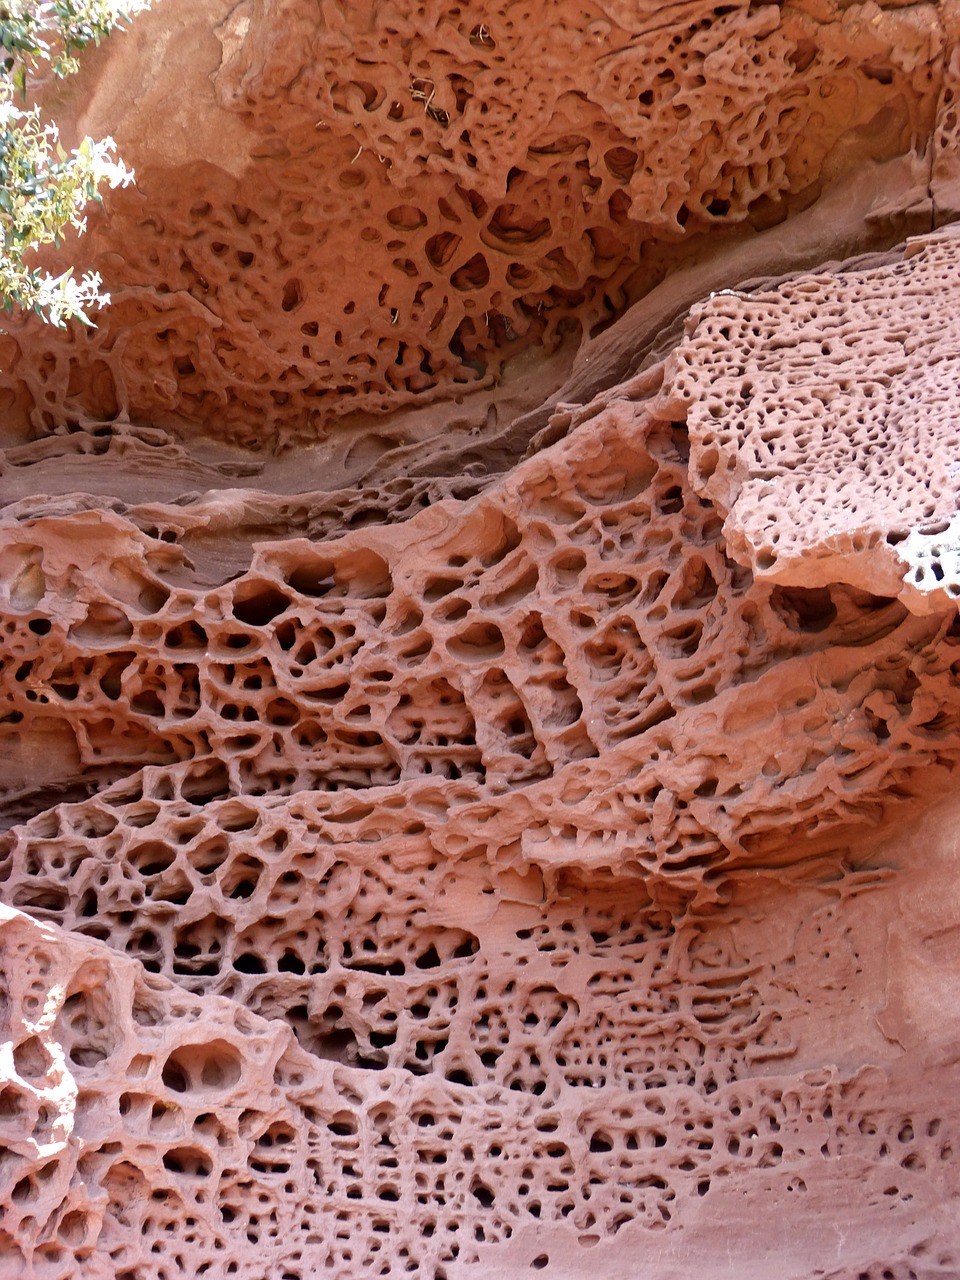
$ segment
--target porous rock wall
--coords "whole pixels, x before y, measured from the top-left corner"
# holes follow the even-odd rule
[[[74,127],[113,129],[140,173],[139,191],[114,195],[74,251],[100,266],[116,300],[95,330],[55,332],[16,318],[2,337],[0,777],[0,1273],[43,1280],[555,1277],[917,1280],[960,1276],[956,836],[952,781],[960,756],[956,396],[960,239],[954,232],[958,12],[947,5],[361,5],[161,0],[135,30],[97,52],[61,106]]]

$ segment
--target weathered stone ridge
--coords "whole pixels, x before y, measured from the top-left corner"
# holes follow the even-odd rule
[[[935,124],[947,32],[935,6],[712,4],[513,3],[376,5],[292,0],[269,3],[168,0],[120,54],[124,81],[106,80],[84,112],[83,127],[108,123],[138,166],[138,191],[113,197],[114,218],[93,228],[92,259],[110,281],[114,304],[98,331],[80,335],[32,334],[30,360],[8,345],[7,412],[43,430],[122,416],[164,427],[192,426],[254,449],[317,440],[342,416],[394,410],[490,384],[505,359],[594,332],[649,289],[705,235],[763,228],[808,205],[855,161],[881,162],[923,148]],[[193,72],[188,122],[180,100],[185,65]],[[131,102],[129,80],[146,88]]]
[[[96,331],[55,333],[15,320],[5,335],[0,473],[0,1274],[37,1280],[493,1278],[944,1280],[960,1275],[956,815],[951,785],[960,757],[960,566],[957,562],[957,302],[956,167],[957,13],[954,5],[700,4],[341,5],[328,0],[167,1],[89,64],[83,126],[107,122],[140,172],[140,192],[111,200],[85,243],[117,300]]]
[[[954,299],[960,283],[960,245],[953,229],[909,242],[900,261],[853,265],[842,272],[796,278],[777,290],[712,297],[690,322],[691,333],[671,357],[672,374],[666,383],[680,413],[687,406],[695,487],[729,515],[723,530],[729,547],[758,573],[783,583],[819,587],[841,580],[865,589],[903,595],[913,612],[949,612],[960,593],[956,533],[950,531],[958,510],[958,414],[956,378],[960,346],[954,332]]]

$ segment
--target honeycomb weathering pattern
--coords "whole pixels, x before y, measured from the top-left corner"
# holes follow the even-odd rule
[[[658,417],[657,400],[630,388],[475,498],[435,503],[403,522],[326,538],[259,543],[247,572],[205,589],[176,541],[177,507],[153,530],[100,510],[8,520],[4,533],[7,752],[33,784],[100,783],[91,798],[45,808],[7,833],[1,869],[15,959],[6,1110],[14,1137],[5,1169],[10,1254],[35,1275],[279,1275],[584,1273],[593,1248],[615,1268],[639,1249],[657,1275],[684,1274],[743,1193],[804,1204],[796,1221],[817,1220],[842,1191],[857,1242],[836,1261],[873,1277],[900,1258],[903,1274],[951,1274],[953,1230],[940,1220],[952,1183],[953,1118],[943,1096],[951,1060],[932,1061],[920,1096],[901,1056],[919,1040],[893,976],[883,984],[883,935],[861,903],[902,893],[884,858],[854,837],[925,772],[950,770],[957,758],[957,633],[948,615],[915,617],[899,601],[841,585],[806,590],[759,583],[725,553],[716,510],[690,486],[683,424]],[[835,991],[833,1016],[862,1046],[840,1056],[809,1010],[810,991]],[[823,1258],[774,1233],[766,1247],[802,1275]]]
[[[914,611],[949,609],[960,595],[960,530],[957,526],[960,435],[957,384],[960,356],[955,317],[960,288],[960,239],[952,229],[908,242],[901,261],[884,266],[852,264],[848,271],[795,278],[773,290],[715,295],[688,321],[689,334],[672,355],[665,409],[685,414],[690,433],[694,485],[727,515],[723,533],[733,553],[772,580],[815,588],[839,580],[904,598]]]
[[[960,629],[953,594],[957,238],[948,230],[896,240],[953,210],[957,14],[949,7],[670,5],[557,6],[533,23],[525,6],[352,6],[168,1],[91,75],[129,131],[137,114],[115,98],[143,53],[152,70],[143,101],[164,102],[157,39],[189,30],[198,128],[178,168],[144,137],[143,204],[113,204],[91,239],[127,281],[112,317],[91,337],[12,327],[0,481],[0,1274],[32,1280],[304,1280],[382,1276],[647,1280],[950,1280],[960,1274],[956,837],[951,783],[960,757]],[[492,322],[469,349],[450,342],[505,282],[452,282],[474,255],[535,271],[529,350],[470,404],[451,404],[464,357],[471,377],[521,345]],[[413,382],[378,362],[397,296],[383,262],[449,233],[448,201],[462,239],[429,280],[450,302],[433,338],[424,317],[395,340],[432,354]],[[671,265],[731,284],[696,307],[645,300],[565,362],[535,347],[644,291]],[[302,323],[325,360],[322,424],[288,363]],[[382,425],[372,428],[336,381],[359,352]],[[337,346],[338,312],[309,293],[361,247],[359,265],[335,285],[353,346]],[[837,230],[827,188],[851,156],[861,164]],[[713,139],[704,123],[739,111],[745,132]],[[224,168],[241,137],[261,177]],[[809,271],[772,280],[776,263],[812,254]],[[557,247],[576,279],[551,293]],[[309,438],[314,447],[267,462],[265,454]],[[229,183],[252,189],[238,217]],[[231,254],[251,254],[242,289]]]
[[[610,322],[706,232],[767,227],[808,203],[848,167],[850,151],[881,161],[923,147],[933,126],[941,83],[946,22],[932,6],[726,4],[549,0],[453,6],[434,0],[381,7],[334,0],[168,0],[140,22],[142,48],[94,98],[81,124],[96,128],[100,112],[138,171],[138,190],[111,196],[111,220],[98,220],[82,251],[103,274],[114,301],[98,330],[60,335],[34,327],[4,345],[6,414],[41,433],[125,416],[175,429],[186,424],[256,450],[321,439],[342,418],[450,397],[491,383],[503,360]],[[181,104],[185,63],[193,72],[189,110]],[[142,106],[130,103],[129,83],[144,85]]]

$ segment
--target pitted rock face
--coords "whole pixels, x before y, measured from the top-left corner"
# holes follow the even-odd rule
[[[388,6],[169,0],[91,64],[87,127],[106,119],[141,170],[141,191],[110,204],[89,237],[118,300],[96,332],[58,334],[14,323],[9,334],[0,503],[0,1207],[0,1274],[37,1280],[355,1280],[360,1277],[712,1280],[947,1280],[960,1274],[956,814],[951,784],[960,759],[954,312],[960,239],[929,224],[952,210],[957,13],[925,6]],[[185,83],[167,133],[143,126]],[[182,63],[157,56],[175,38],[189,44]]]
[[[11,769],[36,784],[124,774],[130,764],[214,757],[237,794],[358,791],[425,779],[446,780],[444,807],[481,802],[514,810],[521,826],[502,841],[532,840],[530,806],[564,804],[567,791],[595,797],[580,819],[573,799],[566,820],[582,837],[603,791],[612,786],[619,815],[608,836],[656,876],[701,879],[704,869],[736,850],[764,847],[802,795],[811,825],[848,818],[891,772],[919,770],[949,751],[957,710],[952,671],[954,637],[947,618],[914,619],[898,601],[841,585],[810,590],[762,586],[725,553],[717,512],[689,486],[686,430],[626,394],[552,449],[539,453],[473,501],[435,504],[402,523],[314,543],[300,538],[261,543],[247,571],[221,587],[202,589],[168,529],[142,533],[126,519],[89,512],[9,524],[5,550],[9,607],[5,735]],[[743,742],[733,760],[702,750],[696,736],[719,732]],[[757,730],[796,726],[776,748]],[[805,737],[815,729],[827,737],[815,747]]]
[[[955,334],[955,297],[960,295],[960,239],[951,231],[910,241],[901,260],[793,280],[775,290],[715,296],[691,317],[690,332],[671,358],[665,394],[675,412],[685,412],[691,435],[691,464],[695,487],[727,514],[724,535],[734,554],[769,580],[815,588],[839,581],[904,598],[916,612],[950,609],[960,595],[960,563],[955,522],[960,501],[957,379],[960,345]]]
[[[5,353],[7,395],[16,416],[42,431],[123,416],[175,429],[187,425],[250,448],[278,449],[321,438],[340,418],[456,395],[490,383],[504,362],[532,345],[547,349],[604,326],[661,277],[689,241],[709,231],[770,226],[813,200],[856,152],[881,161],[920,145],[934,123],[943,32],[932,6],[899,11],[698,2],[664,10],[660,3],[408,4],[384,14],[364,5],[298,0],[232,6],[207,0],[205,40],[184,0],[143,20],[140,55],[122,51],[115,80],[106,72],[80,123],[95,129],[102,114],[139,174],[137,192],[116,194],[83,249],[103,274],[115,302],[99,329],[67,338],[32,328]],[[190,125],[182,122],[183,59],[195,71]],[[142,102],[130,104],[128,82],[146,85]]]

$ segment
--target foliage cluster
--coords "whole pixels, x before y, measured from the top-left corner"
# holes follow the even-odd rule
[[[30,253],[46,244],[58,245],[67,226],[82,233],[87,223],[83,212],[91,200],[100,199],[104,182],[113,187],[130,183],[134,174],[117,158],[114,140],[86,138],[69,154],[61,145],[58,126],[42,117],[40,107],[25,105],[29,76],[47,67],[59,78],[77,70],[77,54],[147,7],[151,0],[0,0],[0,304],[10,314],[16,307],[33,311],[59,327],[72,318],[90,324],[87,309],[109,303],[98,274],[89,272],[75,279],[72,268],[56,277],[27,262]]]

